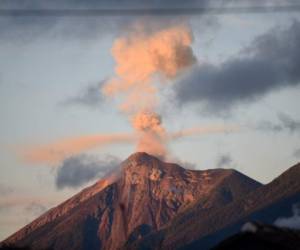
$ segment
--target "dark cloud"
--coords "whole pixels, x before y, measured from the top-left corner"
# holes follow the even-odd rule
[[[264,2],[256,0],[213,0],[215,1],[207,0],[187,0],[183,1],[179,0],[165,0],[161,1],[153,0],[122,0],[124,1],[116,0],[88,0],[84,1],[76,0],[54,0],[50,1],[44,0],[25,0],[21,1],[17,0],[1,0],[0,5],[1,9],[36,10],[90,10],[95,9],[99,10],[103,9],[112,10],[124,10],[124,12],[133,15],[139,13],[131,10],[162,10],[161,14],[176,14],[180,13],[187,14],[196,14],[194,13],[202,14],[202,12],[208,11],[214,14],[223,13],[236,13],[253,12],[257,13],[283,10],[288,11],[293,11],[293,7],[298,6],[296,0],[286,0],[284,5],[281,1],[271,0],[265,0]],[[150,12],[141,12],[147,14]],[[223,8],[227,6],[227,10]],[[110,12],[108,13],[114,13],[114,11]],[[181,11],[183,10],[189,10],[187,11]]]
[[[300,132],[300,121],[296,119],[293,118],[287,114],[283,113],[277,113],[278,121],[277,123],[269,121],[263,121],[258,124],[256,128],[259,130],[266,131],[276,132],[287,131],[291,133],[298,132]]]
[[[101,93],[101,87],[105,81],[101,81],[100,83],[89,85],[83,89],[76,95],[69,98],[62,103],[63,105],[70,106],[77,105],[81,105],[94,108],[98,107],[102,104],[103,100],[103,96]]]
[[[37,202],[33,202],[31,203],[25,207],[25,211],[26,211],[34,215],[34,216],[38,216],[42,214],[48,210],[48,208],[42,204],[41,204]]]
[[[59,190],[66,187],[70,187],[72,188],[81,186],[86,183],[94,179],[102,177],[110,172],[114,169],[118,167],[121,161],[116,157],[108,156],[104,159],[100,160],[94,156],[86,155],[80,155],[78,156],[71,157],[65,160],[59,168],[57,172],[56,181],[56,185]]]
[[[224,155],[220,155],[217,160],[217,167],[220,168],[228,168],[233,162],[232,157],[228,154],[222,154]]]
[[[299,48],[300,40],[300,21],[294,21],[286,30],[279,28],[274,28],[266,33],[255,38],[249,46],[245,47],[237,57],[229,59],[218,65],[208,63],[200,65],[195,68],[175,85],[175,91],[179,104],[194,103],[201,103],[205,107],[204,109],[214,114],[230,110],[234,106],[241,103],[250,102],[274,90],[290,86],[297,86],[300,82],[300,52]]]
[[[147,16],[149,20],[163,23],[183,17],[188,18],[195,15],[210,14],[210,20],[217,20],[216,14],[233,13],[261,13],[273,11],[286,11],[284,12],[299,10],[299,8],[289,6],[287,1],[284,7],[281,2],[279,8],[267,8],[266,6],[271,3],[278,4],[278,1],[272,0],[264,3],[245,0],[241,1],[235,0],[229,1],[219,0],[215,1],[203,0],[166,0],[162,1],[152,0],[126,0],[122,1],[116,0],[88,0],[84,1],[74,0],[25,0],[21,1],[17,0],[2,0],[0,3],[0,10],[18,10],[19,12],[0,12],[1,17],[0,22],[0,42],[4,41],[25,43],[44,36],[67,39],[90,39],[101,38],[108,34],[114,35],[128,27],[137,20]],[[235,3],[239,4],[244,3],[241,8],[223,9]],[[197,20],[200,25],[203,18]],[[255,9],[250,7],[255,5]],[[31,14],[26,11],[31,11]],[[135,11],[139,9],[142,11]]]
[[[126,0],[122,1],[118,0],[88,0],[84,1],[78,0],[54,0],[50,1],[46,0],[25,0],[21,1],[17,0],[1,0],[0,6],[2,9],[9,8],[35,9],[55,9],[59,8],[64,9],[96,8],[119,8],[117,9],[126,8],[144,8],[157,7],[155,8],[164,7],[172,7],[176,6],[181,7],[193,7],[191,6],[206,7],[210,0],[187,0],[183,2],[180,0],[166,0],[162,1],[152,0]]]

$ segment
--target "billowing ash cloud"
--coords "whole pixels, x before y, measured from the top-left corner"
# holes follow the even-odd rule
[[[139,133],[139,142],[138,140],[137,150],[143,152],[148,152],[160,156],[165,156],[167,152],[165,145],[166,141],[165,139],[166,135],[166,131],[162,125],[162,121],[160,116],[154,112],[148,111],[143,111],[136,114],[132,121],[132,125],[135,130]]]
[[[139,138],[137,150],[146,152],[157,156],[164,157],[167,151],[166,146],[166,132],[162,124],[161,118],[157,111],[160,102],[158,93],[161,87],[168,83],[182,73],[182,71],[194,64],[196,59],[193,53],[191,45],[193,40],[192,32],[189,26],[184,23],[178,24],[168,27],[163,27],[159,30],[152,30],[147,24],[137,23],[128,33],[115,40],[112,49],[112,53],[116,62],[115,72],[115,76],[105,83],[102,89],[103,94],[111,98],[118,98],[121,104],[119,109],[128,116]]]
[[[293,205],[293,216],[289,217],[279,218],[274,222],[275,225],[281,227],[295,229],[300,229],[300,209],[299,204],[295,204],[297,205]]]
[[[236,104],[252,101],[272,91],[285,87],[299,85],[300,81],[300,52],[299,48],[300,40],[300,21],[294,21],[287,29],[275,28],[262,35],[255,38],[250,45],[243,50],[238,57],[231,58],[218,65],[206,63],[201,64],[196,67],[177,84],[175,90],[178,102],[182,104],[189,103],[200,103],[204,105],[207,110],[215,112],[226,111],[230,110]]]
[[[76,95],[69,98],[62,103],[64,105],[71,106],[75,105],[79,105],[94,108],[98,107],[102,104],[103,100],[103,97],[100,91],[100,89],[104,81],[102,81],[99,83],[89,85],[83,89]]]
[[[217,167],[220,168],[229,167],[229,164],[230,166],[233,162],[232,157],[228,154],[224,154],[220,156],[219,157],[217,160]]]
[[[287,131],[291,132],[289,133],[300,132],[300,121],[292,118],[292,117],[285,113],[279,113],[277,114],[278,120],[278,122],[276,123],[268,121],[264,121],[260,122],[256,128],[259,130],[266,131],[279,132],[283,131]]]
[[[101,160],[93,156],[82,154],[80,155],[71,157],[64,160],[62,164],[59,168],[57,172],[56,181],[56,185],[58,189],[69,187],[73,188],[81,186],[86,183],[94,179],[103,177],[104,176],[119,166],[120,162],[118,158],[112,156],[108,156]]]

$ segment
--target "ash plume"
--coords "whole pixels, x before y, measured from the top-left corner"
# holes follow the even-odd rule
[[[162,125],[162,121],[160,116],[154,112],[141,112],[136,114],[132,120],[132,124],[133,128],[137,131],[139,140],[137,147],[137,151],[150,152],[155,155],[162,156],[166,155],[167,152],[166,147],[166,132]]]
[[[192,33],[190,29],[187,25],[181,24],[148,33],[146,26],[136,25],[133,30],[124,36],[117,39],[112,48],[112,54],[116,62],[115,72],[115,76],[108,81],[102,89],[103,94],[111,98],[116,97],[120,98],[120,104],[119,109],[128,116],[139,140],[137,146],[137,151],[144,151],[151,154],[163,157],[167,153],[166,142],[166,131],[162,124],[162,120],[157,111],[159,104],[159,98],[158,93],[160,88],[169,83],[181,73],[185,69],[196,63],[196,60],[191,47],[193,39]]]

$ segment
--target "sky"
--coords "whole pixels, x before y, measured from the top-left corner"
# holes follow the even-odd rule
[[[132,127],[131,118],[140,112],[137,108],[141,103],[140,98],[128,112],[119,108],[129,93],[118,93],[115,97],[107,96],[103,90],[112,79],[125,77],[114,70],[125,61],[120,61],[115,48],[116,41],[126,41],[138,36],[137,43],[143,52],[145,42],[149,43],[160,35],[176,40],[179,27],[182,32],[172,52],[177,53],[177,47],[188,54],[189,62],[176,64],[176,74],[171,74],[166,60],[165,70],[151,71],[143,81],[147,85],[155,86],[155,97],[159,100],[151,109],[157,113],[158,126],[163,125],[163,133],[171,138],[163,145],[167,152],[166,160],[178,163],[184,167],[202,170],[213,168],[233,168],[263,183],[269,182],[300,160],[300,111],[299,107],[300,91],[300,17],[299,12],[286,11],[275,13],[238,13],[175,16],[171,14],[145,17],[128,15],[86,17],[74,16],[0,16],[0,159],[0,241],[50,208],[58,204],[110,172],[137,149],[134,135],[144,133]],[[102,1],[97,3],[91,0],[82,5],[78,0],[63,1],[4,1],[0,2],[1,9],[50,9],[111,8],[141,8],[200,7],[204,11],[212,7],[257,6],[261,1],[230,1],[225,4],[221,1],[185,1],[185,7],[178,1]],[[51,151],[51,156],[61,149],[68,150],[69,154],[52,158],[27,155],[32,151],[42,154],[44,149]],[[266,1],[265,5],[278,6],[281,1]],[[167,50],[172,39],[164,44]],[[297,1],[286,1],[288,6]],[[133,66],[139,66],[139,62],[133,61]]]

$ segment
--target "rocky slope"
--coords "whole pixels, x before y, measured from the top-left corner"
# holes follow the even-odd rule
[[[221,207],[234,201],[242,195],[258,188],[262,185],[234,170],[217,169],[201,171],[189,170],[183,168],[178,165],[163,162],[156,158],[145,153],[135,153],[121,164],[120,175],[115,182],[109,185],[103,180],[88,188],[43,215],[4,241],[5,243],[20,246],[29,246],[35,249],[45,249],[49,248],[57,250],[64,249],[119,249],[126,243],[134,242],[144,235],[160,229],[169,222],[177,215],[189,210],[195,206],[204,210]]]
[[[279,217],[288,215],[292,210],[292,205],[300,202],[300,163],[289,169],[270,183],[266,185],[261,186],[252,192],[247,192],[231,202],[222,206],[212,207],[209,209],[204,209],[200,204],[202,203],[201,199],[195,203],[192,207],[179,214],[171,221],[158,231],[150,233],[141,239],[127,243],[124,249],[204,249],[209,249],[217,243],[225,238],[238,232],[242,225],[249,220],[256,220],[271,224]]]

